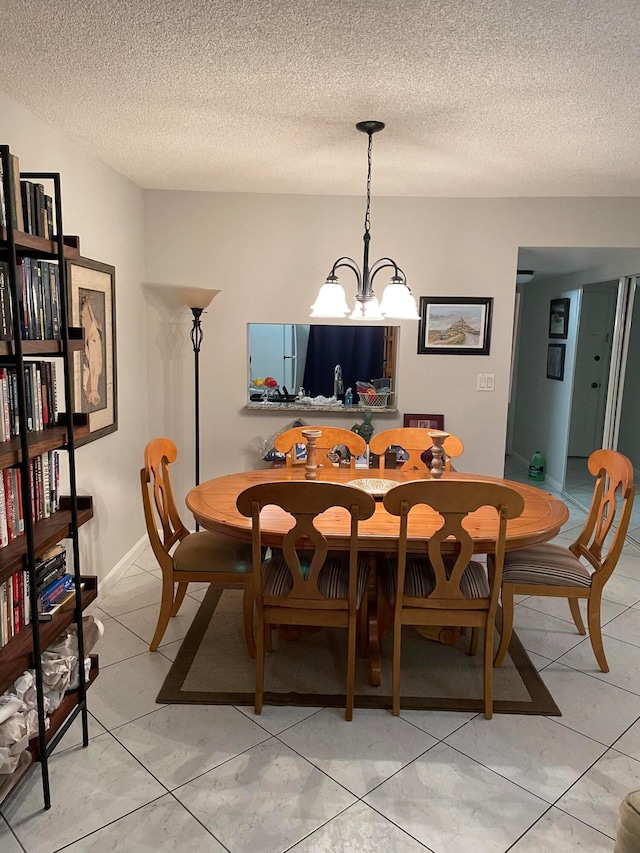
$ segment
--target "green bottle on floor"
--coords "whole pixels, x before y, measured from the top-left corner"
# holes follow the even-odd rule
[[[536,450],[531,459],[529,467],[529,479],[540,481],[544,481],[545,479],[546,461],[540,450]]]

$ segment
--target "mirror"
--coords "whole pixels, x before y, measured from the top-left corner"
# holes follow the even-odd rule
[[[394,391],[399,327],[358,325],[354,326],[295,324],[269,324],[257,323],[248,325],[249,359],[249,403],[255,403],[267,399],[273,402],[293,403],[300,388],[304,388],[306,395],[331,397],[338,390],[337,397],[343,400],[348,388],[352,388],[353,404],[358,405],[356,382],[389,378],[391,387]],[[338,364],[342,369],[342,389],[335,381],[335,369]],[[392,397],[388,406],[394,406],[396,401]]]

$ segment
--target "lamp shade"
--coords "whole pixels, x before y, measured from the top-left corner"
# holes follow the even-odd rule
[[[364,299],[356,298],[356,302],[354,310],[350,316],[350,319],[367,321],[380,320],[384,319],[378,300],[375,296]]]
[[[402,282],[393,279],[386,287],[384,291],[380,309],[384,317],[391,319],[419,319],[419,314],[417,308],[415,299],[406,285]]]
[[[197,308],[203,310],[207,308],[217,294],[221,292],[220,290],[203,288],[179,288],[179,294],[185,305],[191,308]]]
[[[311,306],[312,310],[310,316],[320,318],[344,318],[349,312],[349,307],[347,303],[344,289],[337,280],[332,280],[328,279],[320,289],[315,303]]]

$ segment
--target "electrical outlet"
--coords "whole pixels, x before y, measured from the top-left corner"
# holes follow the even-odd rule
[[[477,374],[477,391],[495,391],[495,374]]]

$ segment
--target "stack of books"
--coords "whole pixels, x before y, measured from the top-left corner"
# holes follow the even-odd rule
[[[50,618],[58,607],[68,599],[70,593],[74,591],[73,578],[66,570],[66,551],[64,547],[58,544],[45,553],[36,563],[36,581],[38,604],[38,616],[40,620]]]

